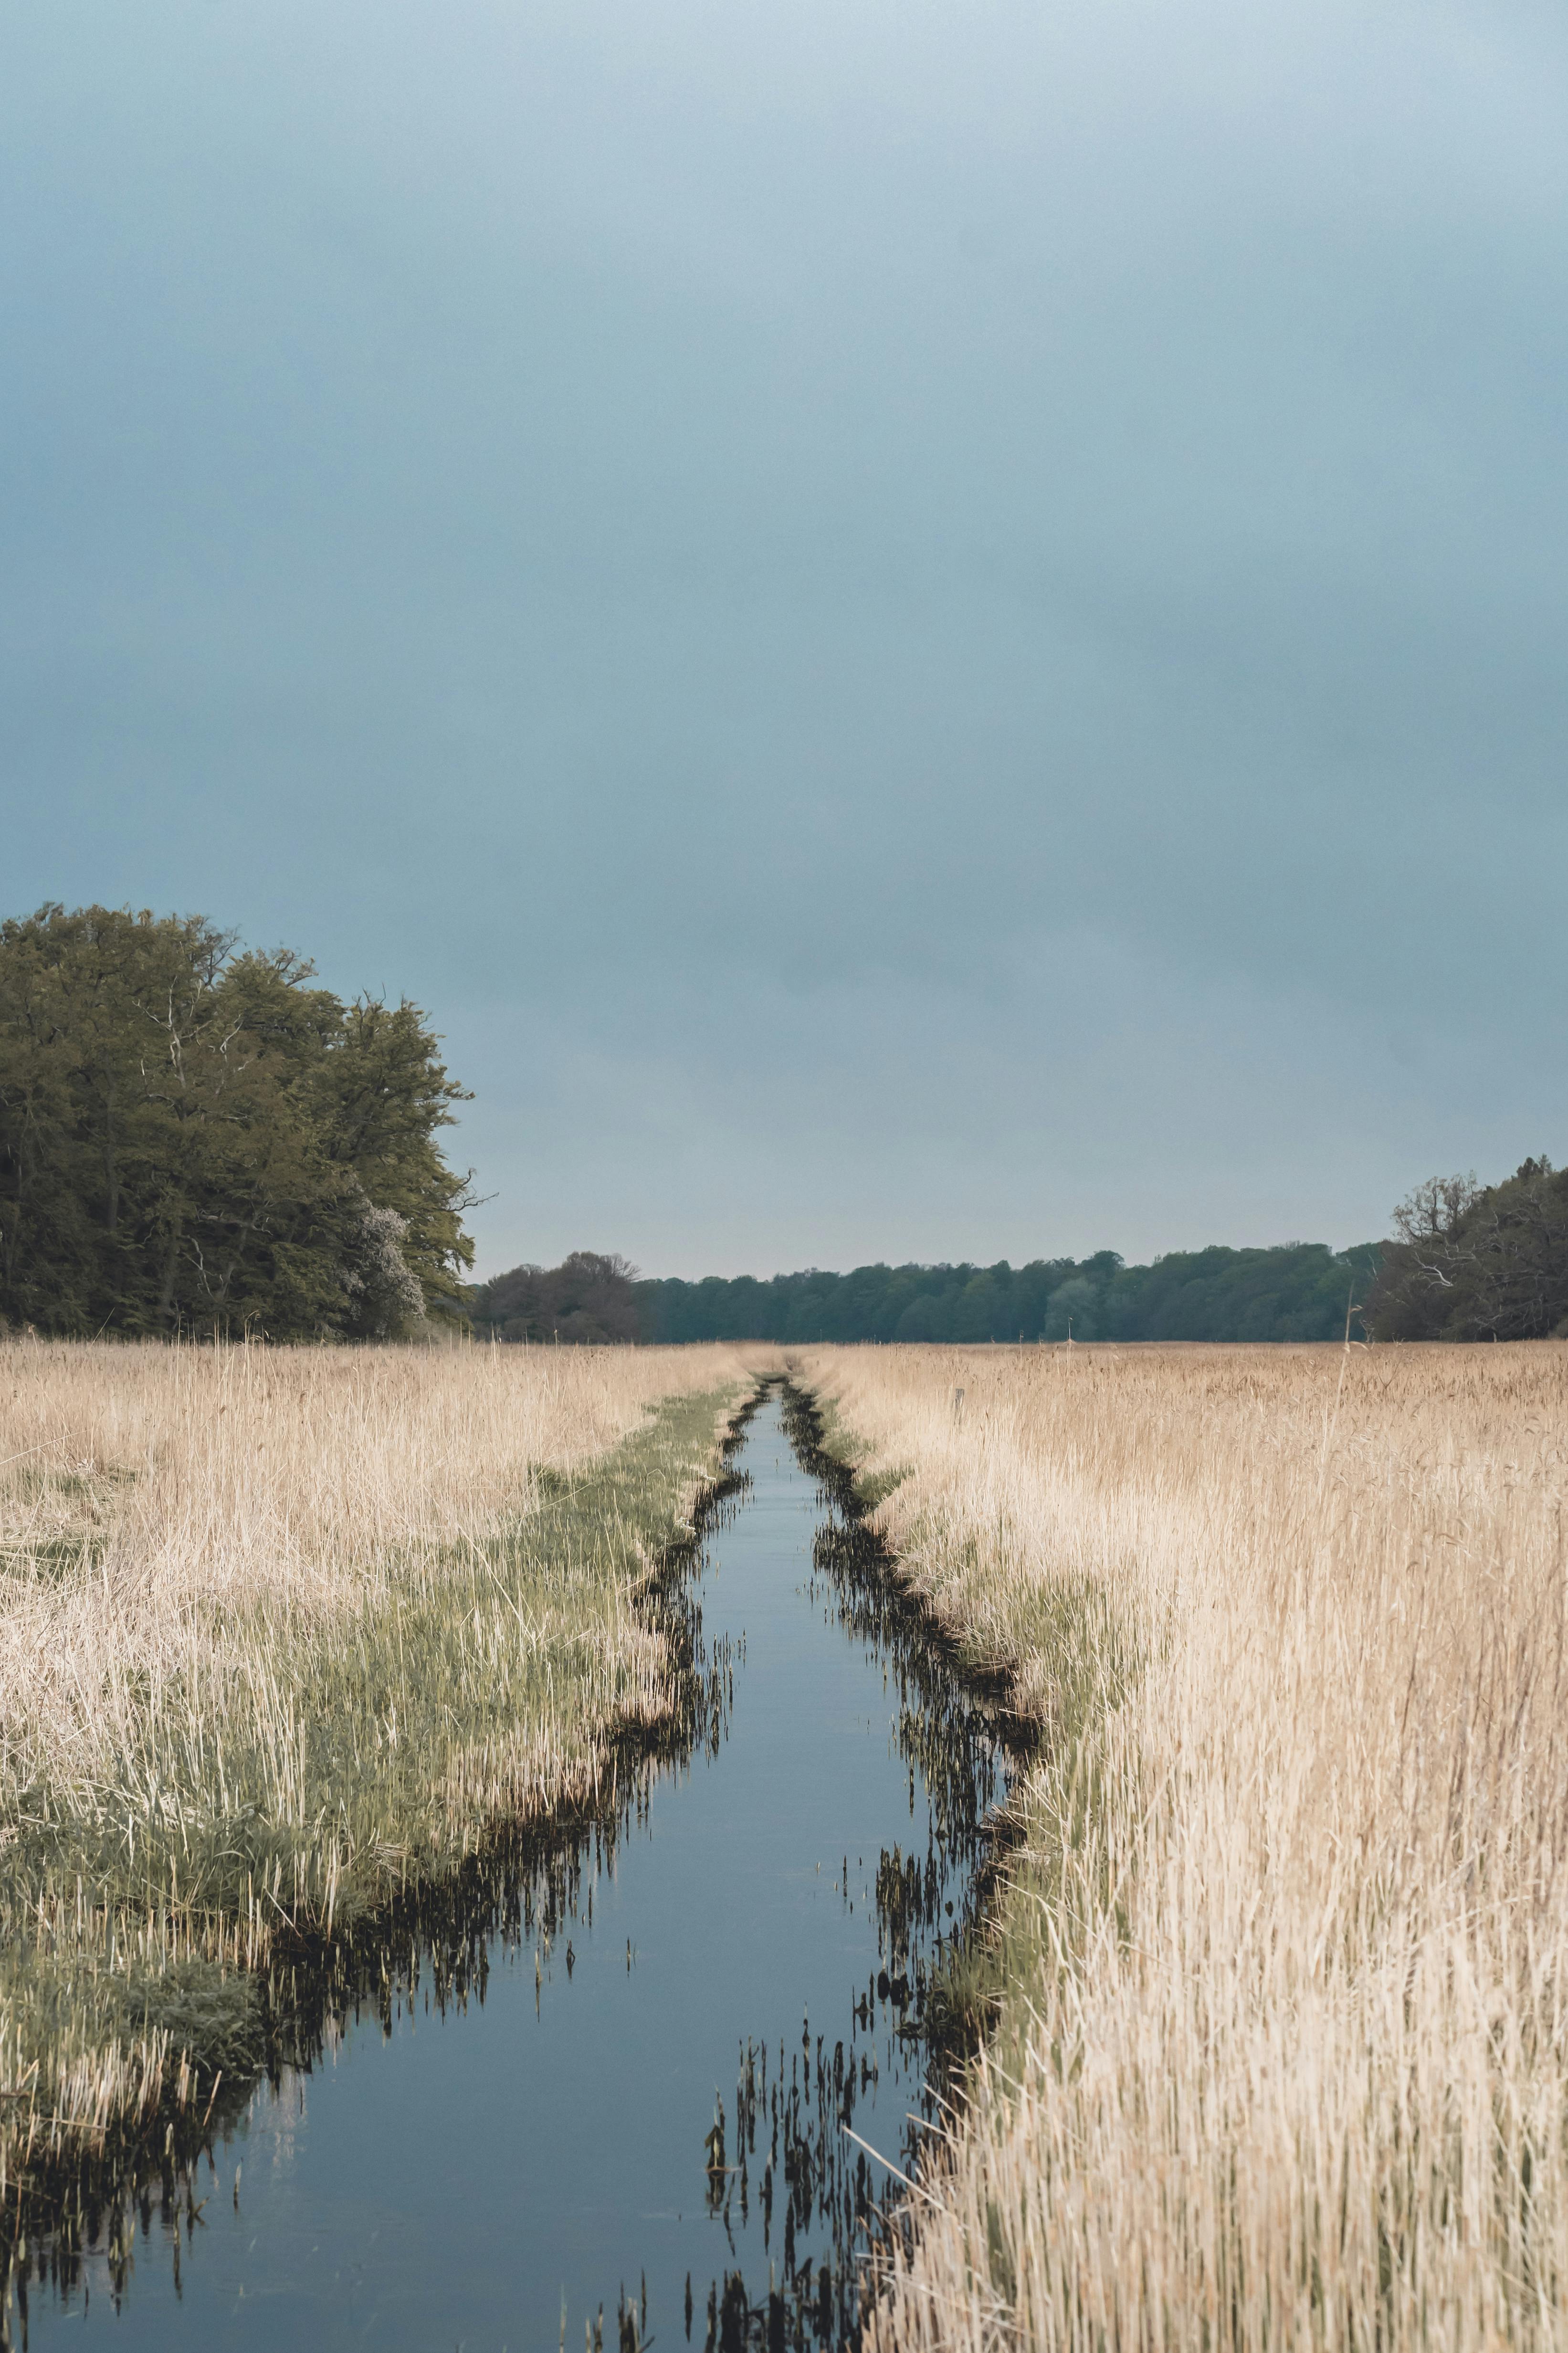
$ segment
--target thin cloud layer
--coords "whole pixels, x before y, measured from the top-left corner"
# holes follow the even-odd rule
[[[494,1197],[478,1220],[487,1263],[616,1245],[659,1271],[1314,1237],[1358,1239],[1428,1166],[1500,1167],[1553,1145],[1564,1028],[1552,949],[1564,843],[1564,383],[1568,35],[1557,13],[1517,6],[867,6],[167,5],[62,5],[9,23],[0,186],[7,343],[4,683],[11,905],[57,896],[192,906],[315,952],[334,986],[405,988],[435,1008],[476,1100],[460,1142]]]

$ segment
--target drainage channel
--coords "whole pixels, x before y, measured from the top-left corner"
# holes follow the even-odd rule
[[[23,2282],[11,2328],[35,2347],[86,2339],[123,2348],[380,2348],[530,2353],[546,2347],[808,2347],[853,2340],[867,2256],[936,2109],[927,2000],[950,1944],[970,1926],[990,1816],[1005,1795],[1006,1762],[991,1715],[890,1587],[853,1511],[801,1461],[810,1438],[799,1404],[772,1389],[744,1429],[732,1498],[712,1512],[680,1599],[689,1645],[687,1740],[629,1775],[614,1806],[507,1878],[483,1920],[418,1951],[322,2023],[294,2061],[280,2060],[195,2169],[124,2201],[57,2277]]]

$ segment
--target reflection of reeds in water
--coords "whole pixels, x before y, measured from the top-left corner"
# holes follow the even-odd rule
[[[880,2346],[1296,2348],[1556,2346],[1568,2327],[1568,1575],[1561,1498],[1568,1443],[1568,1352],[1536,1347],[1242,1348],[804,1352],[796,1373],[829,1399],[835,1443],[870,1471],[914,1465],[880,1514],[909,1578],[970,1656],[1010,1677],[1012,1704],[1041,1727],[1019,1809],[1024,1838],[973,1997],[993,2001],[991,2039],[941,2159],[925,2173],[917,2236],[898,2245],[871,2333]]]
[[[713,1461],[716,1423],[747,1379],[736,1352],[95,1348],[10,1344],[0,1355],[0,2174],[7,2232],[53,2221],[63,2260],[144,2144],[185,2148],[241,2086],[355,1986],[357,1925],[372,1917],[413,1945],[428,1915],[477,1920],[496,1870],[495,1827],[564,1801],[579,1817],[615,1813],[616,1725],[657,1724],[671,1704],[669,1630],[633,1600]],[[460,1988],[467,1963],[436,1930],[433,1966]]]
[[[841,1899],[847,1906],[864,1899],[874,1908],[880,1964],[863,1989],[846,1989],[845,2032],[830,2041],[804,2020],[798,2043],[747,2043],[740,2054],[732,2111],[719,2103],[706,2150],[709,2210],[725,2223],[735,2263],[709,2286],[705,2316],[695,2316],[705,2353],[779,2352],[858,2342],[869,2260],[893,2232],[906,2239],[907,2215],[888,2201],[888,2178],[914,2170],[921,2139],[941,2112],[951,2008],[945,1990],[954,1955],[976,1934],[976,1887],[993,1850],[995,1810],[1005,1798],[1005,1760],[990,1692],[935,1634],[928,1611],[894,1579],[883,1541],[867,1522],[847,1475],[821,1448],[821,1425],[806,1394],[784,1390],[785,1425],[801,1461],[818,1475],[823,1520],[814,1541],[810,1598],[821,1599],[849,1638],[868,1644],[880,1661],[894,1709],[892,1736],[909,1773],[911,1818],[921,1788],[930,1810],[925,1851],[895,1841],[874,1859],[841,1860]],[[874,2129],[892,2143],[873,2154],[857,2128],[887,2073],[898,2105]],[[755,2209],[762,2227],[761,2261],[737,2239]],[[622,2298],[622,2346],[633,2339]],[[685,2335],[697,2342],[689,2304]]]
[[[334,1918],[304,1903],[227,1974],[187,1927],[187,1961],[168,1961],[138,1999],[187,2003],[174,2028],[197,2054],[158,2112],[158,2133],[111,2132],[44,2173],[22,2204],[18,2284],[78,2276],[84,2247],[117,2296],[155,2221],[175,2268],[210,2188],[202,2159],[260,2071],[272,2083],[274,2125],[285,2126],[305,2071],[355,2018],[378,2018],[388,2033],[404,2007],[427,2000],[440,2012],[482,1998],[496,1939],[533,1957],[537,2000],[557,1959],[570,1971],[572,1926],[591,1924],[594,1881],[645,1815],[653,1775],[721,1746],[744,1642],[705,1641],[689,1583],[673,1576],[643,1587],[633,1617],[644,1646],[661,1662],[657,1708],[618,1702],[617,1725],[594,1743],[591,1769],[560,1782],[549,1810],[507,1810],[446,1862],[374,1882],[373,1899],[342,1878]],[[884,2176],[854,2136],[856,2117],[891,2060],[923,2122],[937,2110],[925,2063],[953,1940],[969,1924],[973,1877],[1001,1780],[993,1723],[913,1605],[888,1583],[886,1559],[825,1461],[827,1517],[814,1550],[814,1588],[850,1637],[874,1644],[895,1704],[895,1741],[931,1799],[931,1839],[924,1855],[896,1845],[853,1873],[842,1858],[842,1901],[875,1905],[881,1965],[861,1990],[846,1987],[845,2033],[829,2042],[804,2025],[798,2048],[746,2046],[730,2111],[720,2101],[706,2155],[710,2205],[727,2231],[736,2263],[686,2313],[687,2331],[719,2348],[837,2344],[857,2330],[864,2253],[881,2235]],[[714,1423],[713,1392],[697,1390],[684,1411],[668,1409],[651,1431],[568,1478],[541,1481],[526,1529],[512,1529],[507,1549],[471,1541],[459,1556],[471,1607],[495,1573],[518,1595],[527,1576],[555,1593],[564,1626],[574,1605],[580,1638],[599,1578],[613,1559],[622,1598],[691,1485]],[[642,2346],[649,2326],[645,2283],[616,2308],[620,2346]],[[732,1517],[745,1482],[731,1475],[705,1493],[700,1521],[708,1529]],[[747,2285],[746,2231],[759,2221],[768,2287]],[[791,1418],[796,1441],[812,1457],[810,1409],[797,1398]],[[898,2118],[894,2160],[907,2168],[916,2134]],[[406,1698],[406,1746],[417,1752],[421,1727]],[[603,2310],[586,2325],[588,2352],[605,2337]],[[601,1541],[607,1524],[619,1532],[613,1556]],[[231,2036],[217,2073],[216,2036]]]
[[[281,2147],[310,2068],[355,2021],[376,2019],[389,2035],[399,2015],[425,2001],[441,2016],[483,2000],[494,1947],[534,1952],[536,1991],[563,1947],[568,1969],[572,1925],[591,1925],[595,1878],[613,1871],[617,1845],[645,1824],[653,1776],[683,1766],[696,1749],[716,1747],[733,1694],[733,1663],[724,1645],[712,1662],[704,1654],[695,1604],[687,1580],[673,1573],[643,1588],[638,1610],[667,1658],[666,1708],[655,1720],[625,1719],[599,1743],[599,1772],[546,1812],[502,1819],[451,1872],[406,1883],[382,1906],[340,1921],[332,1935],[304,1930],[281,1936],[248,1986],[255,2006],[249,2065],[217,2099],[169,2114],[158,2140],[108,2137],[101,2149],[44,2180],[27,2200],[16,2274],[24,2313],[28,2282],[43,2277],[65,2285],[80,2276],[83,2249],[90,2250],[116,2298],[130,2279],[138,2224],[144,2238],[158,2219],[177,2268],[180,2217],[199,2211],[202,2161],[262,2070],[273,2093],[261,2112],[264,2132]],[[696,1533],[730,1510],[733,1487],[720,1481],[696,1504]],[[671,1555],[672,1572],[690,1552]]]

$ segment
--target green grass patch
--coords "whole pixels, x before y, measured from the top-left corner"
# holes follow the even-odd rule
[[[946,2034],[970,2048],[983,2037],[1007,2073],[1013,2066],[1044,1974],[1068,1967],[1087,1921],[1121,1907],[1097,1834],[1107,1806],[1104,1730],[1139,1670],[1136,1648],[1099,1580],[1077,1576],[1025,1587],[1010,1579],[1004,1623],[1012,1662],[1028,1666],[1039,1714],[1026,1724],[1025,1761],[998,1832],[997,1852],[980,1920],[971,1935],[956,1948],[931,2000]],[[984,1650],[975,1644],[973,1663],[996,1670],[995,1625]],[[969,1575],[982,1577],[983,1563],[976,1557]]]

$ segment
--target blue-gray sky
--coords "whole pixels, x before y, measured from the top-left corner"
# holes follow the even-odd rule
[[[1,601],[5,911],[52,898],[195,910],[313,955],[334,987],[411,994],[430,1008],[474,1100],[453,1145],[493,1198],[473,1219],[483,1271],[587,1245],[682,1272],[1372,1235],[1423,1174],[1567,1152],[1562,961],[1568,736],[1568,16],[1558,6],[1436,0],[0,0]]]

